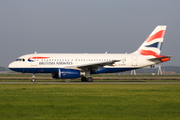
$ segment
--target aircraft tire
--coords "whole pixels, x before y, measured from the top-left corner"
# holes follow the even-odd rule
[[[93,78],[92,77],[88,77],[87,80],[87,82],[93,82]]]
[[[35,78],[33,78],[32,77],[31,82],[35,82]]]
[[[87,78],[86,77],[82,77],[81,80],[81,82],[87,82]]]

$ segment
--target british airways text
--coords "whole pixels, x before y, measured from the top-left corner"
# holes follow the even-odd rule
[[[71,62],[39,62],[39,65],[73,65],[73,63]]]

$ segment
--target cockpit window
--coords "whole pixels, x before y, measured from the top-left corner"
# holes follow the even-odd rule
[[[24,63],[25,59],[23,58],[19,58],[15,60],[18,61],[23,61]]]

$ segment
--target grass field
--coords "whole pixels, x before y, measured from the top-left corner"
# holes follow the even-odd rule
[[[0,120],[51,120],[55,119],[68,120],[120,120],[153,120],[151,119],[160,120],[180,120],[180,84],[166,84],[162,85],[146,84],[95,84],[60,84],[56,85],[46,84],[0,84]]]

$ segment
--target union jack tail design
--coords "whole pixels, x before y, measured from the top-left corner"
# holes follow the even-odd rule
[[[154,30],[144,42],[135,53],[138,53],[145,56],[153,56],[157,58],[159,57],[163,57],[160,54],[163,42],[166,29],[166,26],[157,26]]]

